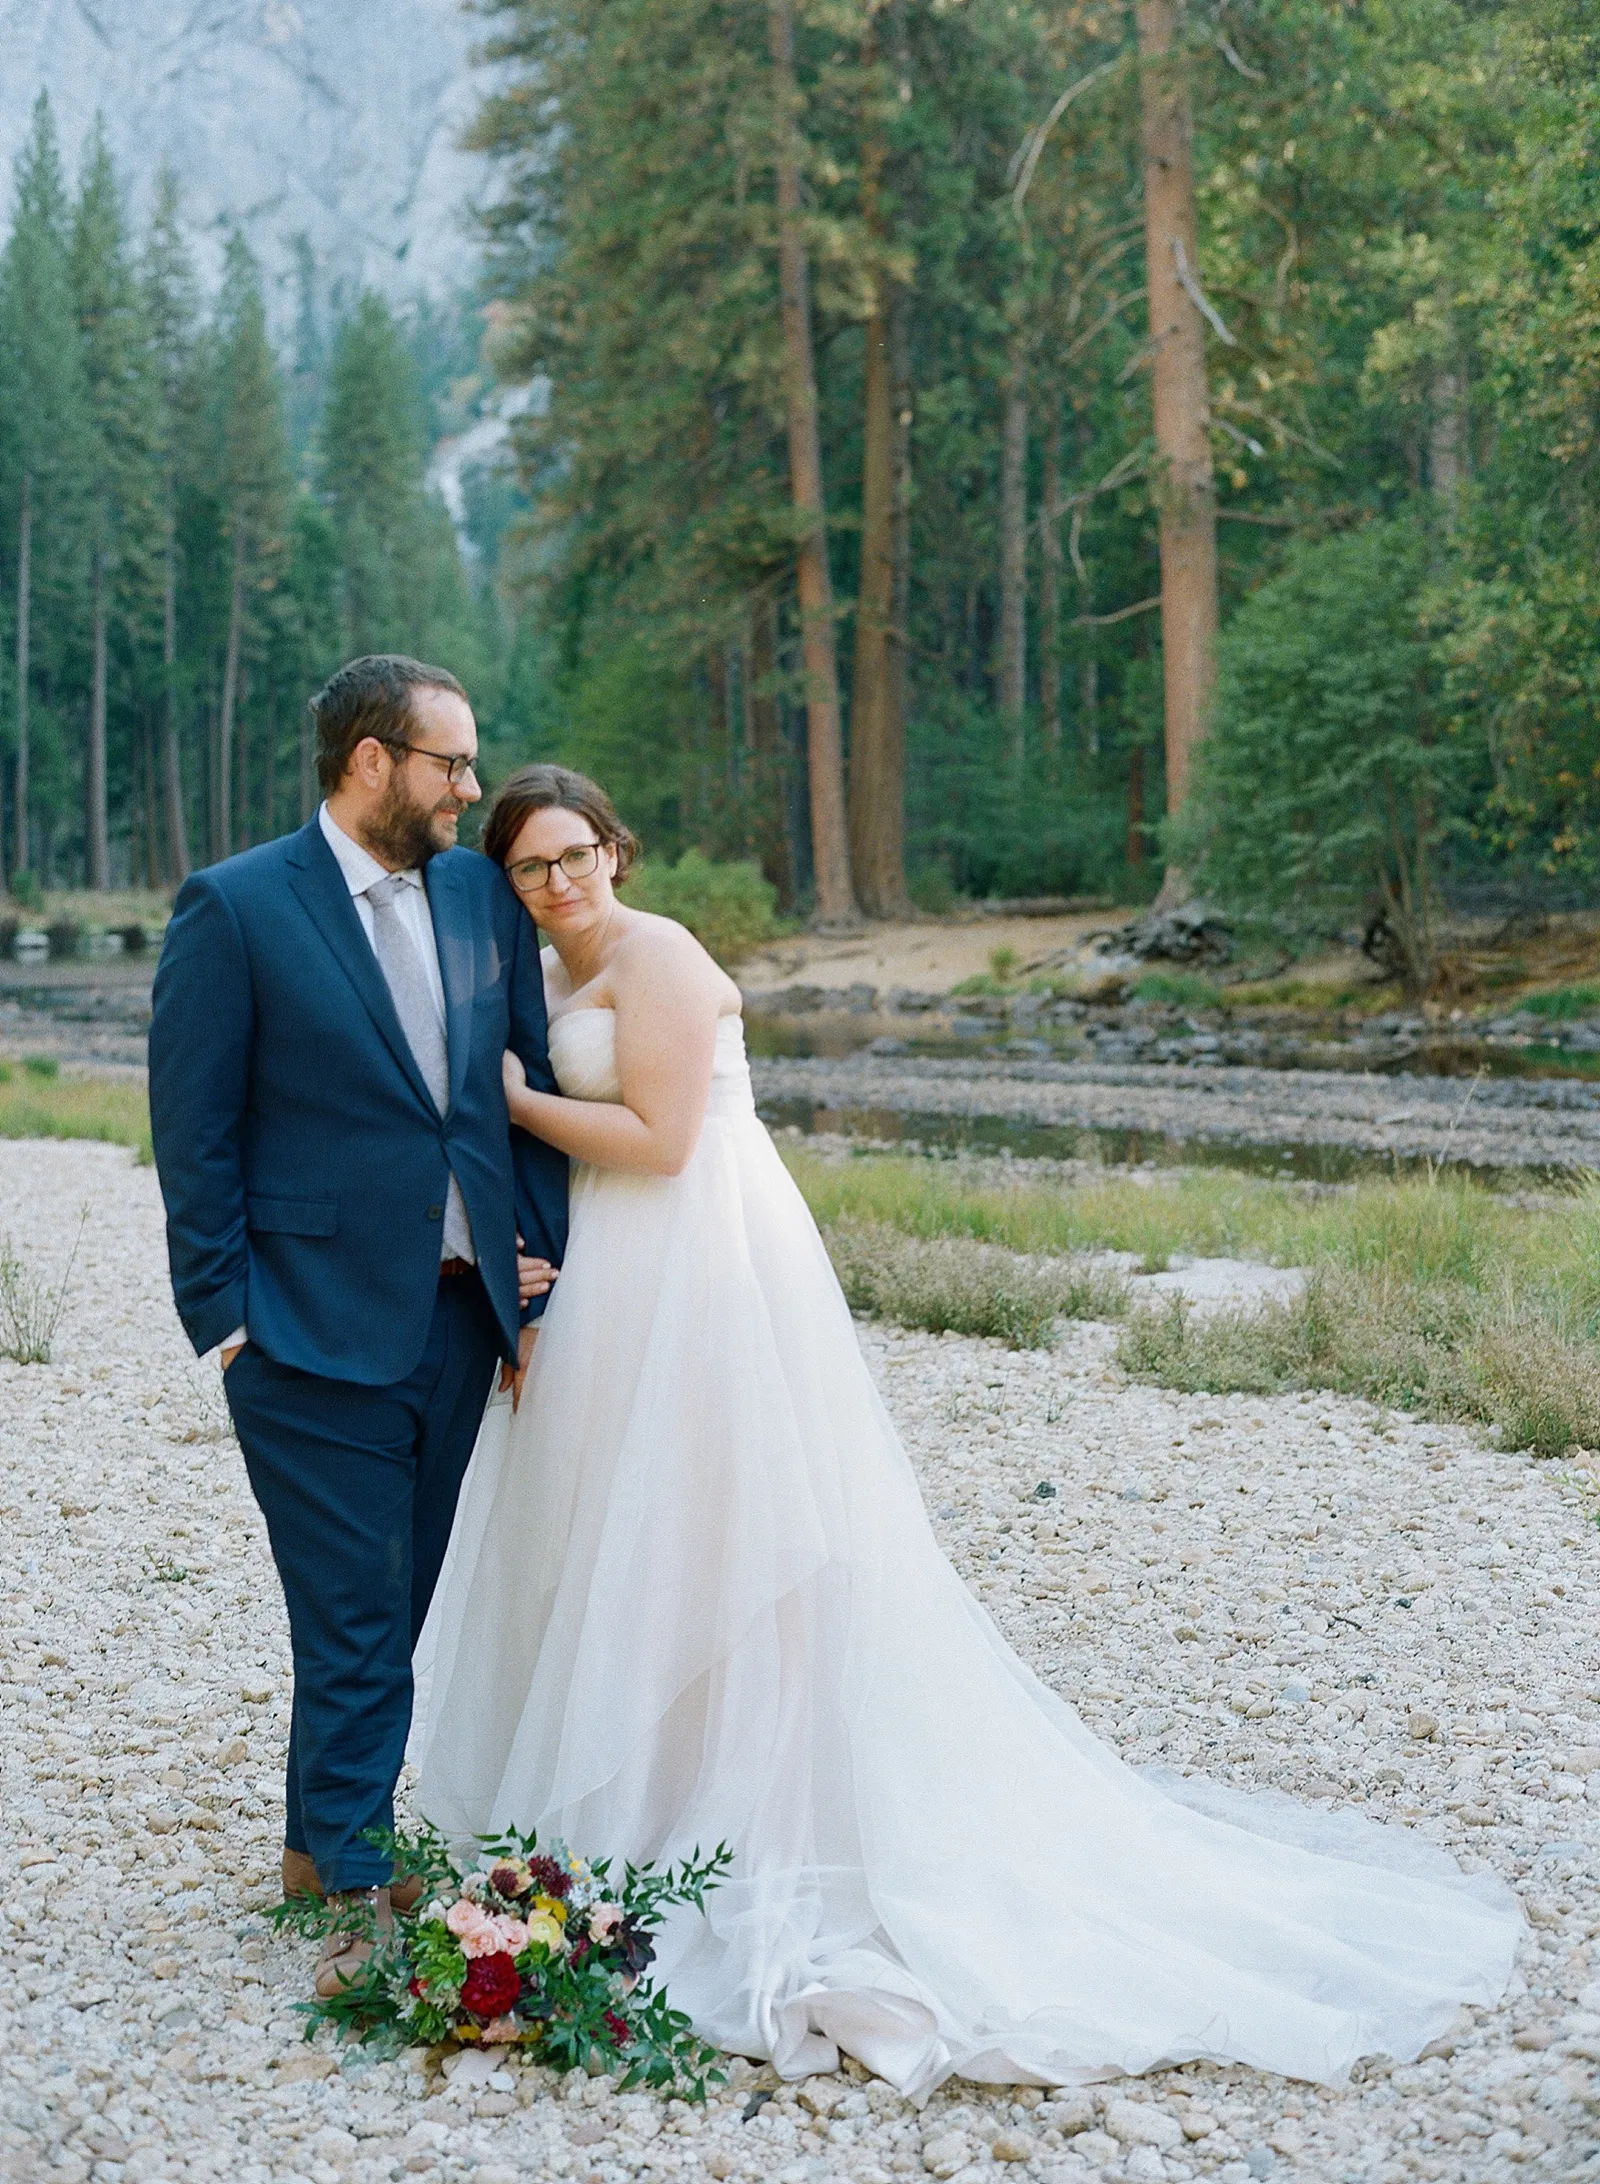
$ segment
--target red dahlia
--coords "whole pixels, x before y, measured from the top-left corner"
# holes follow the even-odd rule
[[[557,1861],[545,1855],[537,1855],[529,1861],[529,1869],[536,1891],[558,1899],[566,1898],[572,1885],[571,1877]]]
[[[474,1958],[469,1964],[460,1999],[462,2008],[473,2015],[490,2018],[504,2014],[513,2008],[520,1995],[521,1979],[511,1955],[505,1951]]]

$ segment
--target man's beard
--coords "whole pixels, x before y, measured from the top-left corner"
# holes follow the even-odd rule
[[[361,840],[373,855],[396,871],[421,867],[444,847],[432,832],[440,807],[420,808],[406,795],[398,771],[390,779],[379,807],[361,829]]]

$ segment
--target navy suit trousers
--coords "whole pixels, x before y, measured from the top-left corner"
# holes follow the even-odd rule
[[[286,1846],[312,1855],[326,1890],[379,1886],[389,1879],[389,1859],[364,1836],[393,1828],[393,1788],[401,1767],[412,1714],[411,1656],[438,1578],[502,1341],[489,1301],[476,1273],[440,1281],[423,1356],[403,1382],[378,1387],[320,1377],[273,1361],[250,1342],[229,1367],[223,1384],[284,1590],[293,1651],[294,1691],[286,1786]]]

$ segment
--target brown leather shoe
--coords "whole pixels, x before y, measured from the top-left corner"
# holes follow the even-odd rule
[[[311,1895],[321,1900],[325,1893],[313,1859],[308,1854],[293,1850],[285,1846],[282,1855],[282,1883],[285,1900],[298,1896]]]
[[[363,1929],[365,1921],[358,1921],[348,1930],[335,1929],[325,1940],[315,1976],[315,1991],[321,1999],[331,1999],[358,1980],[376,1945]],[[392,1912],[387,1888],[341,1892],[332,1899],[336,1906],[349,1905],[354,1912],[370,1905],[374,1911],[377,1931],[380,1936],[392,1928]]]
[[[282,1853],[283,1892],[286,1899],[298,1895],[311,1895],[321,1899],[325,1893],[313,1859],[308,1854],[286,1849]],[[393,1879],[388,1890],[392,1909],[402,1914],[409,1914],[424,1895],[424,1882],[420,1876],[410,1875]]]

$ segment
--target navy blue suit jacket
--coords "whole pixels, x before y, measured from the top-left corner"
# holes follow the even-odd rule
[[[533,1253],[559,1264],[567,1235],[567,1158],[509,1125],[500,1069],[503,1049],[515,1051],[535,1088],[553,1090],[537,932],[496,865],[470,849],[448,850],[423,867],[446,1000],[450,1099],[441,1117],[417,1067],[342,873],[315,819],[296,833],[196,873],[179,891],[156,974],[150,1044],[150,1109],[177,1308],[197,1351],[212,1349],[241,1323],[268,1357],[314,1374],[376,1386],[401,1382],[422,1356],[436,1296],[448,1173],[461,1185],[482,1278],[509,1358],[516,1356],[518,1325],[542,1312],[544,1299],[518,1311],[515,1235]]]

